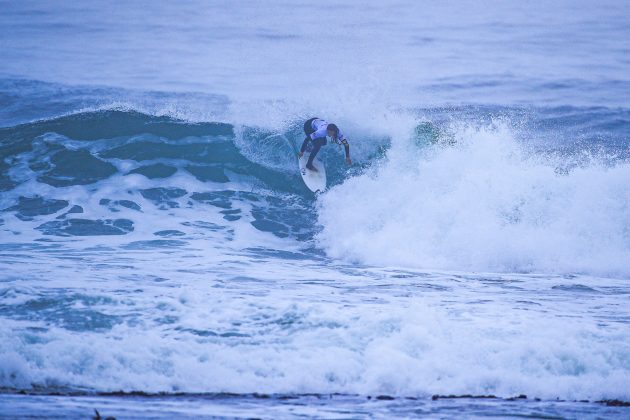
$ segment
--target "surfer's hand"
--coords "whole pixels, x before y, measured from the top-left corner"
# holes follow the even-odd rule
[[[346,164],[348,165],[352,165],[352,161],[350,157],[347,157],[346,160]]]

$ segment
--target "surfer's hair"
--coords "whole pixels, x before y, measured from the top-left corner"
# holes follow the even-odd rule
[[[328,124],[327,126],[327,130],[330,131],[334,132],[335,136],[338,136],[339,132],[339,128],[334,124]]]

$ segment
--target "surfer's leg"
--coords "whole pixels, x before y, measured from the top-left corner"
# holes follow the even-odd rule
[[[314,131],[312,127],[312,123],[316,118],[311,118],[304,123],[304,132],[306,136],[301,147],[300,152],[300,153],[304,153],[306,150],[308,146],[309,141],[311,140],[310,136]]]
[[[309,141],[311,140],[310,137],[307,136],[304,140],[300,150],[300,153],[304,153],[306,151]]]
[[[306,167],[309,169],[313,169],[314,168],[312,164],[313,161],[316,156],[323,145],[327,144],[327,140],[324,136],[324,138],[318,138],[313,141],[313,149],[310,154],[309,157]]]

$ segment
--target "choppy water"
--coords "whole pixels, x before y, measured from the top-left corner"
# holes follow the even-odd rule
[[[606,406],[592,401],[630,398],[630,81],[628,4],[624,3],[464,3],[454,6],[423,2],[371,3],[217,3],[155,4],[150,2],[57,4],[36,2],[0,2],[0,390],[0,418],[31,415],[82,417],[103,406],[102,415],[136,416],[375,417],[428,415],[601,417],[628,416],[627,408]],[[321,151],[329,176],[329,191],[316,197],[303,186],[293,154],[305,119],[315,114],[336,121],[350,137],[354,166],[344,167],[342,151],[331,145]],[[497,395],[498,400],[430,400],[432,395]],[[166,394],[163,400],[99,395],[116,391]],[[145,399],[161,408],[148,414]],[[503,400],[525,393],[528,400]],[[382,394],[396,399],[373,400]]]

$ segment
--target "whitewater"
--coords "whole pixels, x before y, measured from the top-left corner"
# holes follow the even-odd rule
[[[480,416],[627,417],[630,386],[630,79],[628,6],[623,2],[535,2],[519,5],[502,2],[448,4],[406,1],[394,2],[264,2],[104,3],[0,2],[0,414],[0,418],[43,417],[85,418],[97,411],[120,418],[262,417],[358,418]],[[336,122],[349,139],[354,165],[345,166],[343,149],[330,143],[320,153],[328,174],[328,191],[315,195],[302,184],[295,156],[305,120],[315,115]]]

